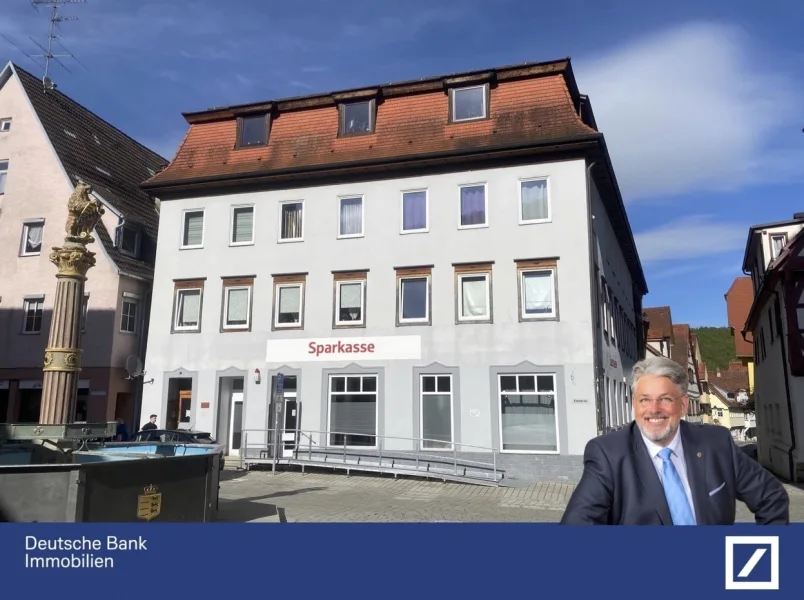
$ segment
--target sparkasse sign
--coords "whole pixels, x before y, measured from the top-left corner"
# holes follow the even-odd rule
[[[421,336],[386,336],[384,337],[344,337],[268,340],[266,362],[271,363],[304,362],[327,362],[361,360],[419,360],[421,356]]]

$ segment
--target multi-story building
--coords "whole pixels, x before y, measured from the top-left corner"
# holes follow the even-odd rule
[[[285,427],[315,435],[318,443],[373,448],[447,447],[463,443],[500,450],[505,466],[522,474],[579,477],[584,444],[603,430],[628,422],[630,411],[626,374],[640,353],[642,298],[648,289],[603,136],[598,132],[588,98],[580,94],[567,59],[188,113],[189,130],[172,164],[143,185],[161,199],[160,227],[146,369],[157,381],[145,389],[142,417],[155,413],[163,426],[211,430],[233,455],[240,451],[243,431],[272,428],[275,402],[284,402]],[[281,372],[283,396],[274,395]]]
[[[145,329],[159,218],[153,201],[138,185],[159,171],[167,162],[49,84],[9,62],[0,72],[0,422],[39,422],[43,362],[56,290],[56,269],[49,259],[49,250],[64,243],[68,198],[79,180],[92,186],[92,195],[102,203],[106,212],[96,229],[91,250],[96,253],[97,264],[89,272],[85,291],[82,368],[74,420],[106,421],[121,417],[131,424],[138,415],[137,380],[127,379],[126,360],[136,366],[136,357],[144,357]]]
[[[749,393],[753,393],[754,377],[754,356],[753,341],[749,331],[743,336],[743,329],[754,299],[754,285],[750,277],[743,276],[736,278],[724,296],[727,304],[727,311],[728,325],[734,340],[735,355],[738,359],[748,370],[749,382]],[[778,252],[779,244],[786,239],[786,233],[774,234],[770,240],[772,252]]]
[[[784,478],[795,481],[804,480],[804,450],[801,445],[804,434],[804,408],[801,403],[804,393],[804,232],[804,213],[796,213],[792,220],[752,226],[749,230],[743,262],[743,271],[750,274],[754,288],[754,299],[743,330],[745,336],[751,335],[754,351],[754,399],[756,418],[758,458],[765,467]]]
[[[670,357],[687,371],[689,383],[688,389],[689,405],[686,420],[697,423],[702,422],[703,412],[701,406],[702,387],[699,378],[696,360],[696,348],[688,324],[672,325],[673,342]]]
[[[646,341],[646,351],[655,356],[663,356],[667,358],[672,358],[673,347],[674,343],[674,332],[670,307],[664,306],[662,307],[653,307],[645,308],[643,312],[643,320],[647,325],[647,329],[645,337]]]

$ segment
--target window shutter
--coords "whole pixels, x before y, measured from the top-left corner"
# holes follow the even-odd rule
[[[202,244],[203,236],[204,212],[197,212],[195,213],[186,213],[184,246],[196,246]]]
[[[238,208],[234,209],[233,218],[233,243],[243,243],[252,241],[253,235],[253,208],[249,207],[247,208]]]

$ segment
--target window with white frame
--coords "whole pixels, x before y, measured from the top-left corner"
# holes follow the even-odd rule
[[[204,210],[192,210],[190,211],[185,211],[183,215],[182,234],[182,248],[199,248],[203,246],[204,223]]]
[[[406,191],[402,193],[402,233],[424,232],[428,231],[428,194],[426,190],[420,190],[416,191]]]
[[[285,202],[280,205],[281,216],[280,217],[280,241],[298,241],[303,239],[303,202],[299,201],[294,201],[290,202]]]
[[[771,246],[771,260],[775,260],[781,253],[785,246],[787,242],[787,235],[783,233],[779,234],[773,234],[770,236]]]
[[[420,402],[420,421],[422,444],[422,449],[451,449],[453,441],[453,397],[452,374],[436,375],[422,374],[420,382],[421,397]]]
[[[365,324],[365,280],[340,280],[336,282],[336,294],[335,303],[336,309],[335,322],[336,326],[356,326]]]
[[[459,217],[459,223],[461,228],[483,227],[488,225],[487,214],[487,197],[485,184],[471,185],[460,186]]]
[[[374,132],[374,124],[375,102],[372,98],[371,100],[356,101],[339,104],[339,112],[340,120],[339,135],[344,136],[366,134]]]
[[[251,300],[253,285],[249,282],[239,281],[224,282],[223,330],[248,330],[250,326]]]
[[[9,165],[9,161],[5,160],[0,160],[0,194],[4,194],[6,185],[7,176]]]
[[[490,273],[463,273],[458,275],[458,320],[462,322],[487,321],[491,320],[491,308]]]
[[[343,238],[354,237],[359,237],[363,235],[364,225],[363,196],[356,196],[354,197],[344,197],[339,199],[339,237]]]
[[[558,452],[558,429],[556,405],[556,374],[524,374],[499,374],[499,400],[501,447],[503,451],[516,452]]]
[[[248,245],[254,242],[254,206],[236,206],[232,208],[232,215],[231,236],[230,245]]]
[[[120,332],[135,333],[136,331],[136,324],[138,303],[139,297],[125,292],[122,299]]]
[[[23,333],[33,334],[41,332],[43,317],[44,296],[38,297],[26,298],[24,301],[24,314]]]
[[[398,315],[399,323],[404,324],[424,324],[429,323],[430,316],[429,295],[429,276],[424,274],[399,277]]]
[[[520,223],[524,224],[529,223],[538,223],[548,221],[550,218],[547,180],[543,178],[520,181]]]
[[[37,220],[24,223],[23,226],[20,256],[32,256],[39,255],[41,251],[43,238],[44,220]]]
[[[375,447],[377,430],[378,375],[355,375],[330,375],[329,396],[329,417],[330,445],[345,446]]]
[[[0,119],[0,133],[4,133],[10,131],[12,119],[10,118],[3,118],[5,119]]]
[[[176,289],[174,313],[174,331],[181,332],[196,332],[200,331],[201,310],[203,291],[203,287],[199,284],[198,286],[188,285]]]
[[[551,268],[520,269],[520,300],[521,316],[522,320],[553,318],[557,316],[556,305],[555,282],[555,270]]]
[[[301,281],[292,283],[276,283],[275,288],[275,328],[298,328],[302,326],[302,319],[303,293],[304,285]]]
[[[486,118],[487,114],[487,84],[460,88],[454,88],[450,90],[452,121],[457,122],[468,121]]]

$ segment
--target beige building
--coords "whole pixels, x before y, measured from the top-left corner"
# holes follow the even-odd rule
[[[10,62],[0,72],[0,422],[38,422],[42,383],[42,360],[49,332],[56,285],[56,269],[49,259],[49,249],[64,242],[68,198],[78,180],[91,184],[94,196],[105,206],[105,215],[95,231],[96,242],[89,248],[96,253],[97,265],[89,271],[86,288],[83,327],[83,363],[75,421],[101,421],[122,417],[132,426],[138,413],[136,402],[141,380],[127,378],[126,363],[129,357],[143,357],[158,221],[157,206],[138,185],[162,169],[167,162],[70,98]]]

